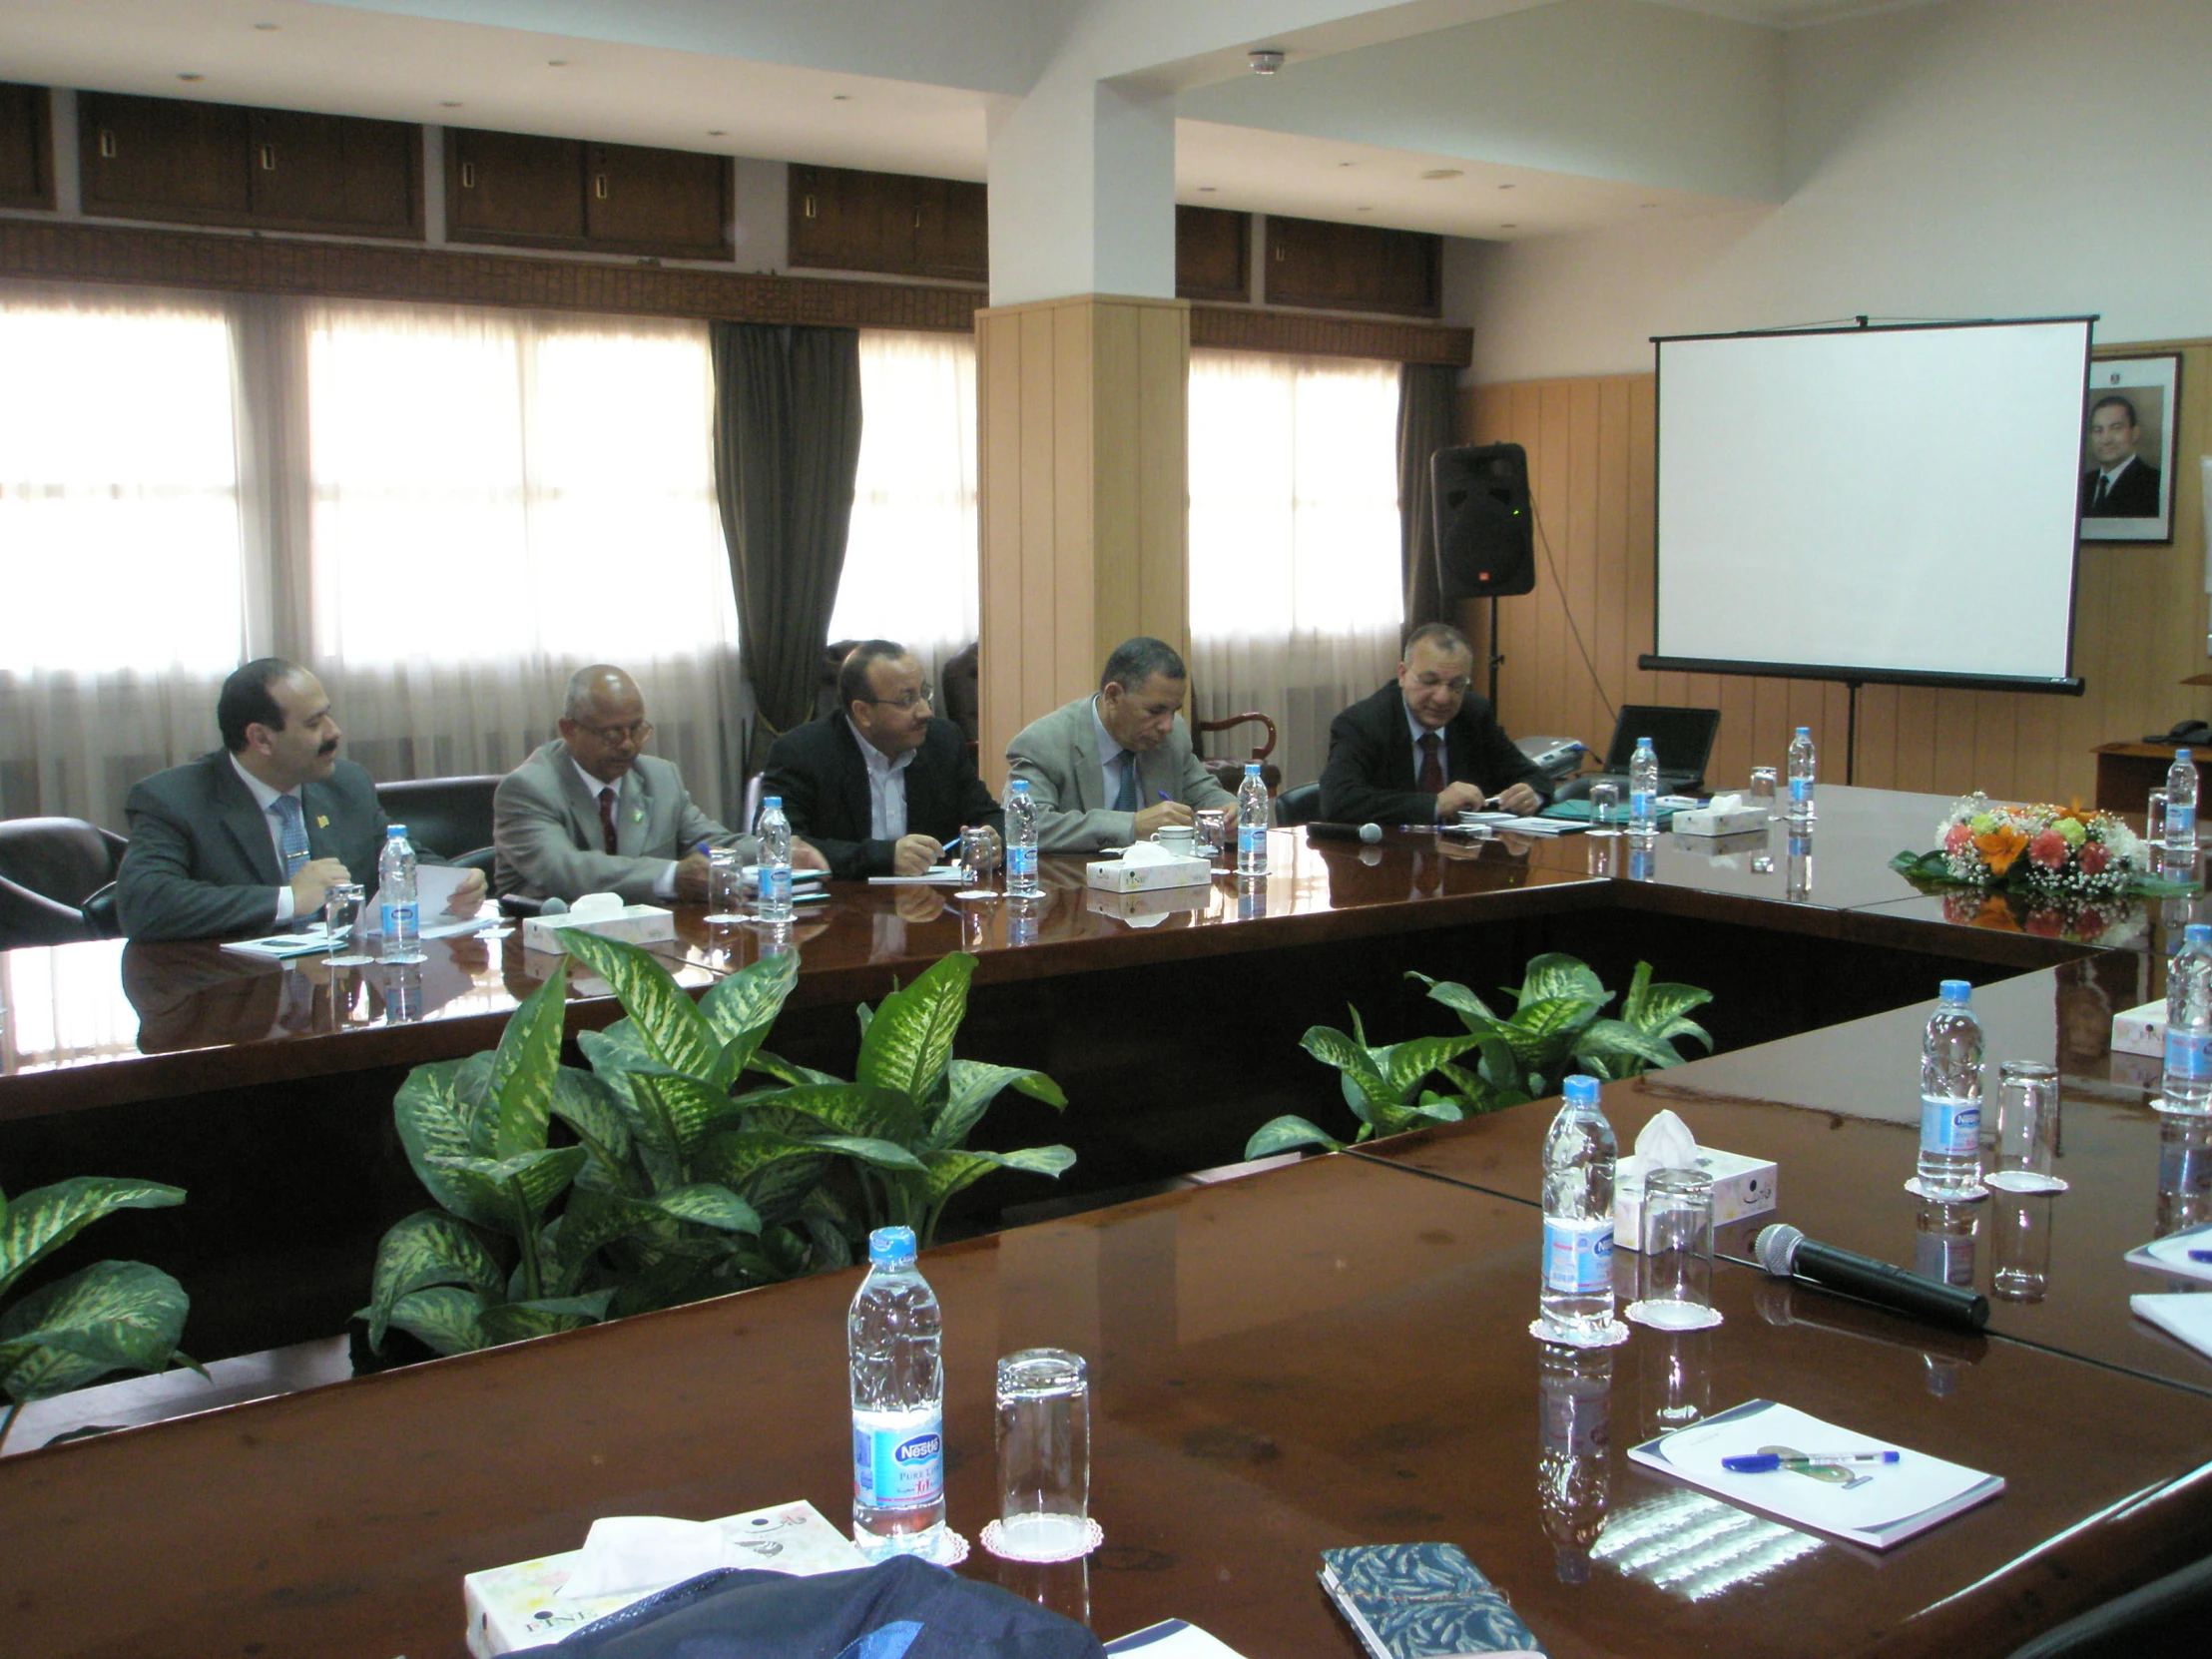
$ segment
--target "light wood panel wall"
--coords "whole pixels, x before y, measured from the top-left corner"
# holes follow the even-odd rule
[[[1655,383],[1650,374],[1497,384],[1461,393],[1460,426],[1465,442],[1519,442],[1527,449],[1538,533],[1536,592],[1500,601],[1500,718],[1510,733],[1575,736],[1602,748],[1613,727],[1605,702],[1719,707],[1723,717],[1708,777],[1722,788],[1740,784],[1753,764],[1781,764],[1793,728],[1811,726],[1826,780],[1843,780],[1848,707],[1845,687],[1825,682],[1639,671],[1634,664],[1653,642]],[[2082,697],[1868,686],[1860,694],[1857,779],[1862,785],[1948,794],[1979,788],[1995,796],[2041,800],[2093,799],[2094,746],[2162,731],[2184,716],[2212,720],[2212,689],[2179,686],[2181,678],[2208,670],[2202,492],[2197,461],[2212,430],[2212,340],[2106,347],[2099,355],[2126,356],[2180,349],[2184,356],[2172,546],[2085,543],[2081,550],[2074,631],[2074,671],[2087,685]],[[1479,636],[1488,608],[1469,608]]]
[[[1187,302],[1091,295],[977,311],[981,532],[980,765],[986,779],[996,780],[1005,742],[1027,722],[1094,687],[1104,656],[1125,638],[1150,633],[1187,652],[1187,376],[1191,316]]]

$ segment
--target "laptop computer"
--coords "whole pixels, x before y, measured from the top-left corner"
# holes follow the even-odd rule
[[[1660,763],[1659,782],[1661,794],[1690,795],[1703,793],[1705,772],[1721,720],[1719,710],[1660,706],[1625,705],[1620,708],[1602,772],[1569,780],[1558,793],[1560,799],[1585,798],[1590,785],[1604,781],[1618,781],[1625,792],[1636,742],[1643,737],[1651,738]]]

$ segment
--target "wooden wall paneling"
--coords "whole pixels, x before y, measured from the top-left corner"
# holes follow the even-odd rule
[[[1188,377],[1190,318],[1189,308],[1148,305],[1139,309],[1139,359],[1143,366],[1139,381],[1137,483],[1140,494],[1138,527],[1147,595],[1146,614],[1155,621],[1169,616],[1183,620],[1180,632],[1167,636],[1180,652],[1188,653]]]
[[[1597,439],[1599,476],[1595,527],[1597,558],[1591,608],[1583,626],[1600,676],[1602,696],[1593,717],[1609,731],[1626,683],[1629,593],[1631,387],[1617,375],[1602,381]]]
[[[1093,673],[1113,646],[1139,633],[1146,600],[1139,528],[1139,483],[1136,466],[1140,376],[1138,315],[1123,306],[1091,306],[1088,339],[1091,417],[1089,510],[1093,548],[1094,632],[1087,658]]]
[[[1570,427],[1566,543],[1558,578],[1566,593],[1561,622],[1558,667],[1572,693],[1562,701],[1573,712],[1574,732],[1589,743],[1601,743],[1610,724],[1582,653],[1595,629],[1598,612],[1600,434],[1603,381],[1591,380],[1579,383],[1566,411]],[[1555,599],[1559,596],[1551,574],[1539,565],[1536,575],[1538,592],[1551,588]]]
[[[1055,401],[1063,343],[1057,307],[1038,307],[1021,315],[1023,366],[1020,416],[1023,428],[1022,558],[1024,571],[1023,596],[1022,713],[1027,719],[1061,701],[1054,671],[1058,660],[1087,649],[1090,620],[1088,583],[1071,591],[1061,583],[1063,566],[1072,556],[1064,546],[1058,487],[1077,439],[1066,423],[1070,415]],[[1037,627],[1040,606],[1052,619],[1049,629]]]
[[[979,773],[993,787],[1002,775],[1003,744],[1019,727],[1023,671],[1020,628],[1022,572],[1017,550],[1007,548],[1004,526],[1021,524],[1022,426],[1009,412],[1018,410],[1021,379],[1021,318],[1000,316],[977,318],[979,531],[982,541],[979,600],[981,637],[990,641],[994,649],[979,653]]]

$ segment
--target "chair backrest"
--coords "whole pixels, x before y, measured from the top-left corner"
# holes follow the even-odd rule
[[[114,878],[127,840],[79,818],[47,817],[0,821],[0,876],[31,892],[52,899],[73,910],[90,894]]]
[[[2146,1655],[2202,1651],[2207,1622],[2212,1620],[2212,1557],[2208,1557],[2079,1615],[2014,1649],[2009,1659],[2137,1659]]]
[[[1275,814],[1277,825],[1284,827],[1297,827],[1313,822],[1320,809],[1320,787],[1318,781],[1304,784],[1282,791],[1276,798]]]
[[[493,844],[493,797],[501,775],[475,775],[377,784],[377,800],[388,820],[406,825],[409,841],[420,851],[426,849],[439,856],[456,859]]]
[[[940,714],[954,723],[971,746],[979,742],[979,644],[972,643],[943,664],[940,673]]]
[[[1627,774],[1638,738],[1651,737],[1662,773],[1702,778],[1716,738],[1720,717],[1719,710],[1661,706],[1622,705],[1605,759],[1605,772]]]
[[[79,910],[0,876],[0,949],[68,943],[96,936],[93,927]]]

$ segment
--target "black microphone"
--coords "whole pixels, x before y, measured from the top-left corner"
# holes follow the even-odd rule
[[[1304,826],[1311,839],[1331,839],[1356,840],[1372,844],[1381,842],[1383,833],[1378,825],[1371,823],[1357,825],[1319,821],[1313,821]]]
[[[1800,1230],[1783,1224],[1770,1224],[1757,1235],[1754,1250],[1763,1269],[1776,1278],[1797,1278],[1901,1314],[1974,1332],[1984,1327],[1988,1316],[1987,1299],[1971,1290],[1940,1284],[1889,1264],[1808,1240]]]

